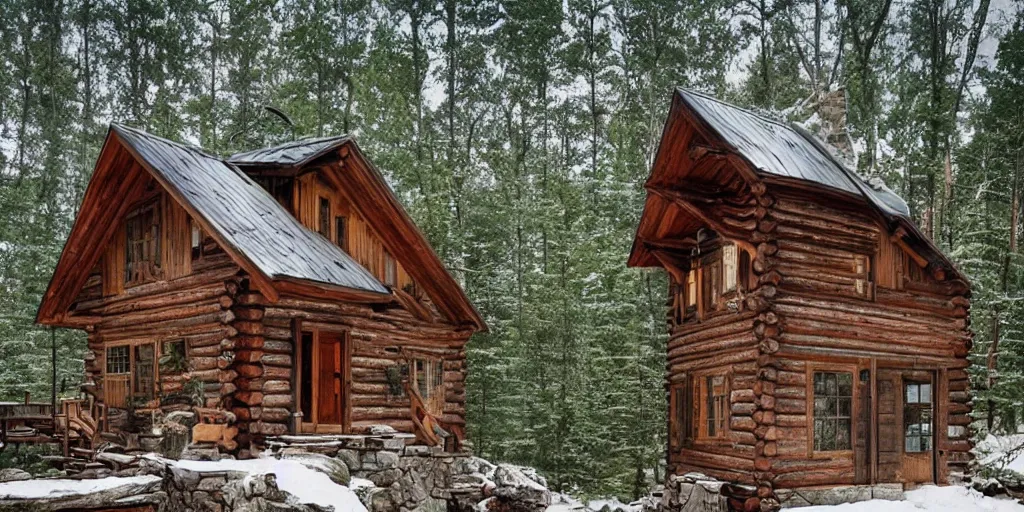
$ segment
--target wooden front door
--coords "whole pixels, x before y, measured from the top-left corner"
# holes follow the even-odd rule
[[[933,372],[923,371],[880,369],[877,376],[878,414],[878,429],[877,482],[913,483],[934,483],[934,383]]]
[[[349,420],[350,354],[348,338],[345,332],[313,330],[301,331],[297,336],[300,346],[297,377],[300,383],[298,390],[298,400],[302,418],[300,431],[310,433],[342,433],[348,430]]]
[[[345,405],[344,401],[345,373],[346,364],[343,347],[343,336],[338,333],[321,332],[317,349],[319,366],[317,373],[316,384],[318,388],[317,411],[317,424],[343,425]]]

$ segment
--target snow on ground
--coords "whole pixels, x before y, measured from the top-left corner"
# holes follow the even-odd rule
[[[111,477],[99,479],[85,480],[57,479],[37,479],[0,483],[0,500],[7,499],[26,499],[55,498],[67,496],[95,493],[125,485],[135,485],[142,486],[160,481],[160,477],[153,475],[143,475],[132,477]]]
[[[873,500],[833,506],[823,506],[805,507],[792,510],[802,512],[971,512],[1024,512],[1024,506],[1011,499],[1002,499],[987,497],[974,490],[958,486],[925,486],[918,489],[906,492],[904,501]]]
[[[351,488],[334,483],[326,474],[306,466],[294,460],[282,460],[269,457],[254,459],[242,460],[200,461],[173,460],[161,459],[162,461],[184,469],[200,472],[229,471],[241,471],[254,475],[275,473],[278,487],[296,497],[300,503],[334,507],[335,512],[368,512]],[[354,478],[353,487],[372,485],[368,480],[364,482]]]

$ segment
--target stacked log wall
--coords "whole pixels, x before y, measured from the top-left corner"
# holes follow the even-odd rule
[[[156,399],[184,391],[186,380],[195,379],[201,383],[206,407],[222,407],[222,398],[232,392],[231,375],[225,375],[223,352],[235,335],[233,305],[239,268],[208,239],[209,254],[194,262],[192,274],[173,279],[143,284],[128,288],[118,294],[104,296],[99,265],[77,298],[72,310],[72,317],[92,317],[98,319],[88,327],[88,352],[86,356],[86,390],[103,403],[106,348],[123,343],[156,343],[158,358],[163,342],[182,340],[185,344],[189,370],[182,373],[158,372]]]
[[[667,346],[668,351],[667,368],[669,387],[690,377],[692,373],[708,371],[728,375],[730,395],[729,426],[726,439],[689,442],[668,451],[669,471],[680,474],[692,471],[704,473],[723,480],[753,483],[754,453],[756,443],[753,432],[755,427],[752,417],[754,413],[754,392],[756,381],[757,344],[753,332],[753,312],[734,313],[726,311],[699,322],[689,322],[672,327]]]
[[[892,266],[912,264],[889,238],[888,232],[870,212],[827,207],[796,194],[782,195],[776,205],[778,249],[772,260],[781,278],[772,306],[779,319],[778,339],[781,346],[776,377],[777,456],[774,463],[775,485],[780,488],[855,483],[855,469],[852,455],[809,458],[808,398],[807,365],[826,362],[850,364],[859,370],[870,369],[872,358],[878,367],[895,366],[936,370],[935,392],[939,398],[940,416],[935,419],[938,482],[947,483],[951,472],[965,472],[970,461],[969,398],[966,355],[972,343],[969,328],[969,291],[928,278],[918,281],[905,278],[912,274]],[[864,297],[856,290],[853,257],[865,256],[875,263],[873,288]]]
[[[352,432],[364,432],[373,424],[385,424],[404,432],[412,432],[409,397],[390,394],[386,370],[419,355],[443,360],[445,395],[443,419],[450,423],[465,425],[465,344],[472,332],[446,323],[422,321],[403,309],[391,307],[381,310],[368,305],[322,302],[283,296],[277,303],[266,306],[263,316],[264,340],[262,363],[264,370],[264,416],[267,412],[267,400],[273,400],[276,423],[278,413],[298,411],[288,381],[294,363],[293,320],[299,319],[304,330],[315,328],[330,331],[348,331],[351,345],[351,363],[350,418]],[[265,416],[264,423],[272,423]]]

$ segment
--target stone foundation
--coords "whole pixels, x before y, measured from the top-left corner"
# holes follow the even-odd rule
[[[877,484],[873,485],[857,485],[788,489],[776,489],[775,493],[781,504],[782,508],[792,508],[808,506],[833,505],[878,499],[894,501],[904,500],[904,492],[902,484]]]
[[[109,510],[113,508],[149,507],[156,512],[250,512],[263,511],[286,512],[323,512],[319,506],[297,503],[292,496],[277,487],[275,474],[252,475],[248,473],[231,471],[217,472],[197,472],[179,468],[152,459],[140,459],[139,466],[118,474],[122,477],[131,477],[124,484],[94,492],[64,496],[26,499],[0,499],[0,512],[53,512],[69,510]]]
[[[334,483],[351,488],[370,512],[425,512],[445,510],[456,512],[483,510],[495,512],[541,512],[551,504],[552,498],[544,480],[533,469],[503,464],[495,465],[466,453],[448,453],[436,448],[406,444],[409,436],[393,433],[359,436],[346,435],[284,436],[268,440],[269,457],[293,460],[308,468],[324,474]],[[233,471],[192,471],[164,459],[117,455],[121,469],[104,473],[122,477],[134,477],[131,485],[64,498],[0,499],[0,512],[14,511],[103,510],[102,506],[152,506],[153,512],[322,512],[318,505],[299,504],[295,497],[278,488],[275,475]],[[203,450],[192,447],[183,454],[183,459],[216,460],[224,456],[216,450]]]

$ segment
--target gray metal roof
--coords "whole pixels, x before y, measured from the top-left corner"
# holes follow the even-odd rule
[[[346,135],[329,137],[302,139],[273,147],[260,149],[235,154],[226,159],[230,163],[241,166],[254,165],[260,165],[289,167],[302,165],[339,147],[350,138]]]
[[[322,236],[306,228],[255,182],[234,166],[198,149],[160,138],[132,128],[116,124],[111,127],[123,142],[128,145],[171,187],[228,243],[250,260],[261,272],[270,277],[289,277],[385,294],[390,293],[374,276],[341,249]]]
[[[727,143],[759,170],[768,174],[814,182],[845,192],[863,197],[888,215],[910,219],[909,208],[905,202],[879,179],[864,180],[834,157],[827,147],[806,131],[760,116],[749,111],[696,92],[680,88],[679,93],[687,105],[691,108]]]

